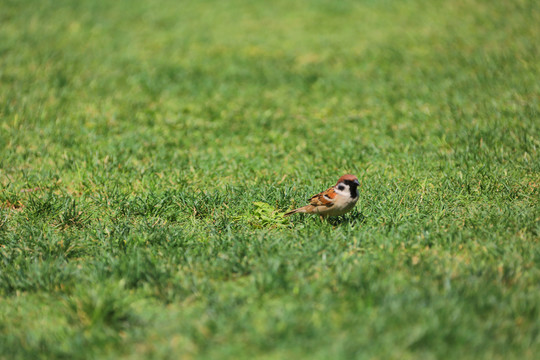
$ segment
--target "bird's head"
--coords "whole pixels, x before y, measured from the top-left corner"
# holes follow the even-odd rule
[[[349,196],[353,198],[357,198],[359,194],[358,193],[358,188],[360,184],[358,179],[355,175],[347,174],[340,177],[338,181],[334,187],[334,190],[338,193]]]

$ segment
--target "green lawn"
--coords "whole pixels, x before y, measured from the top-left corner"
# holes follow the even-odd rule
[[[0,359],[154,359],[536,359],[540,347],[540,1],[315,0],[284,1],[1,0],[0,5]],[[323,224],[315,217],[297,215],[283,219],[280,214],[330,186],[344,173],[355,173],[361,181],[360,201],[352,214]]]

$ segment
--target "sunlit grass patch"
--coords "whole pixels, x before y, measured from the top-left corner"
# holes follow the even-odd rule
[[[539,136],[539,11],[537,2],[437,1],[258,1],[58,1],[3,1],[0,10],[0,358],[369,358],[532,359],[540,351],[539,332]],[[287,210],[304,205],[309,197],[328,188],[343,173],[357,174],[361,184],[358,205],[350,214],[323,222],[316,216],[281,217]]]

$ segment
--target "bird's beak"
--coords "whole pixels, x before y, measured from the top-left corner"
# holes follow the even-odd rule
[[[360,184],[358,180],[354,180],[354,182],[352,183],[355,183],[358,187]]]

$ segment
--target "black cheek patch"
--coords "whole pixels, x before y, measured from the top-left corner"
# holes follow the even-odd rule
[[[352,198],[355,198],[359,196],[357,189],[358,185],[353,181],[349,180],[345,180],[345,182],[348,186],[349,185],[350,194]]]

